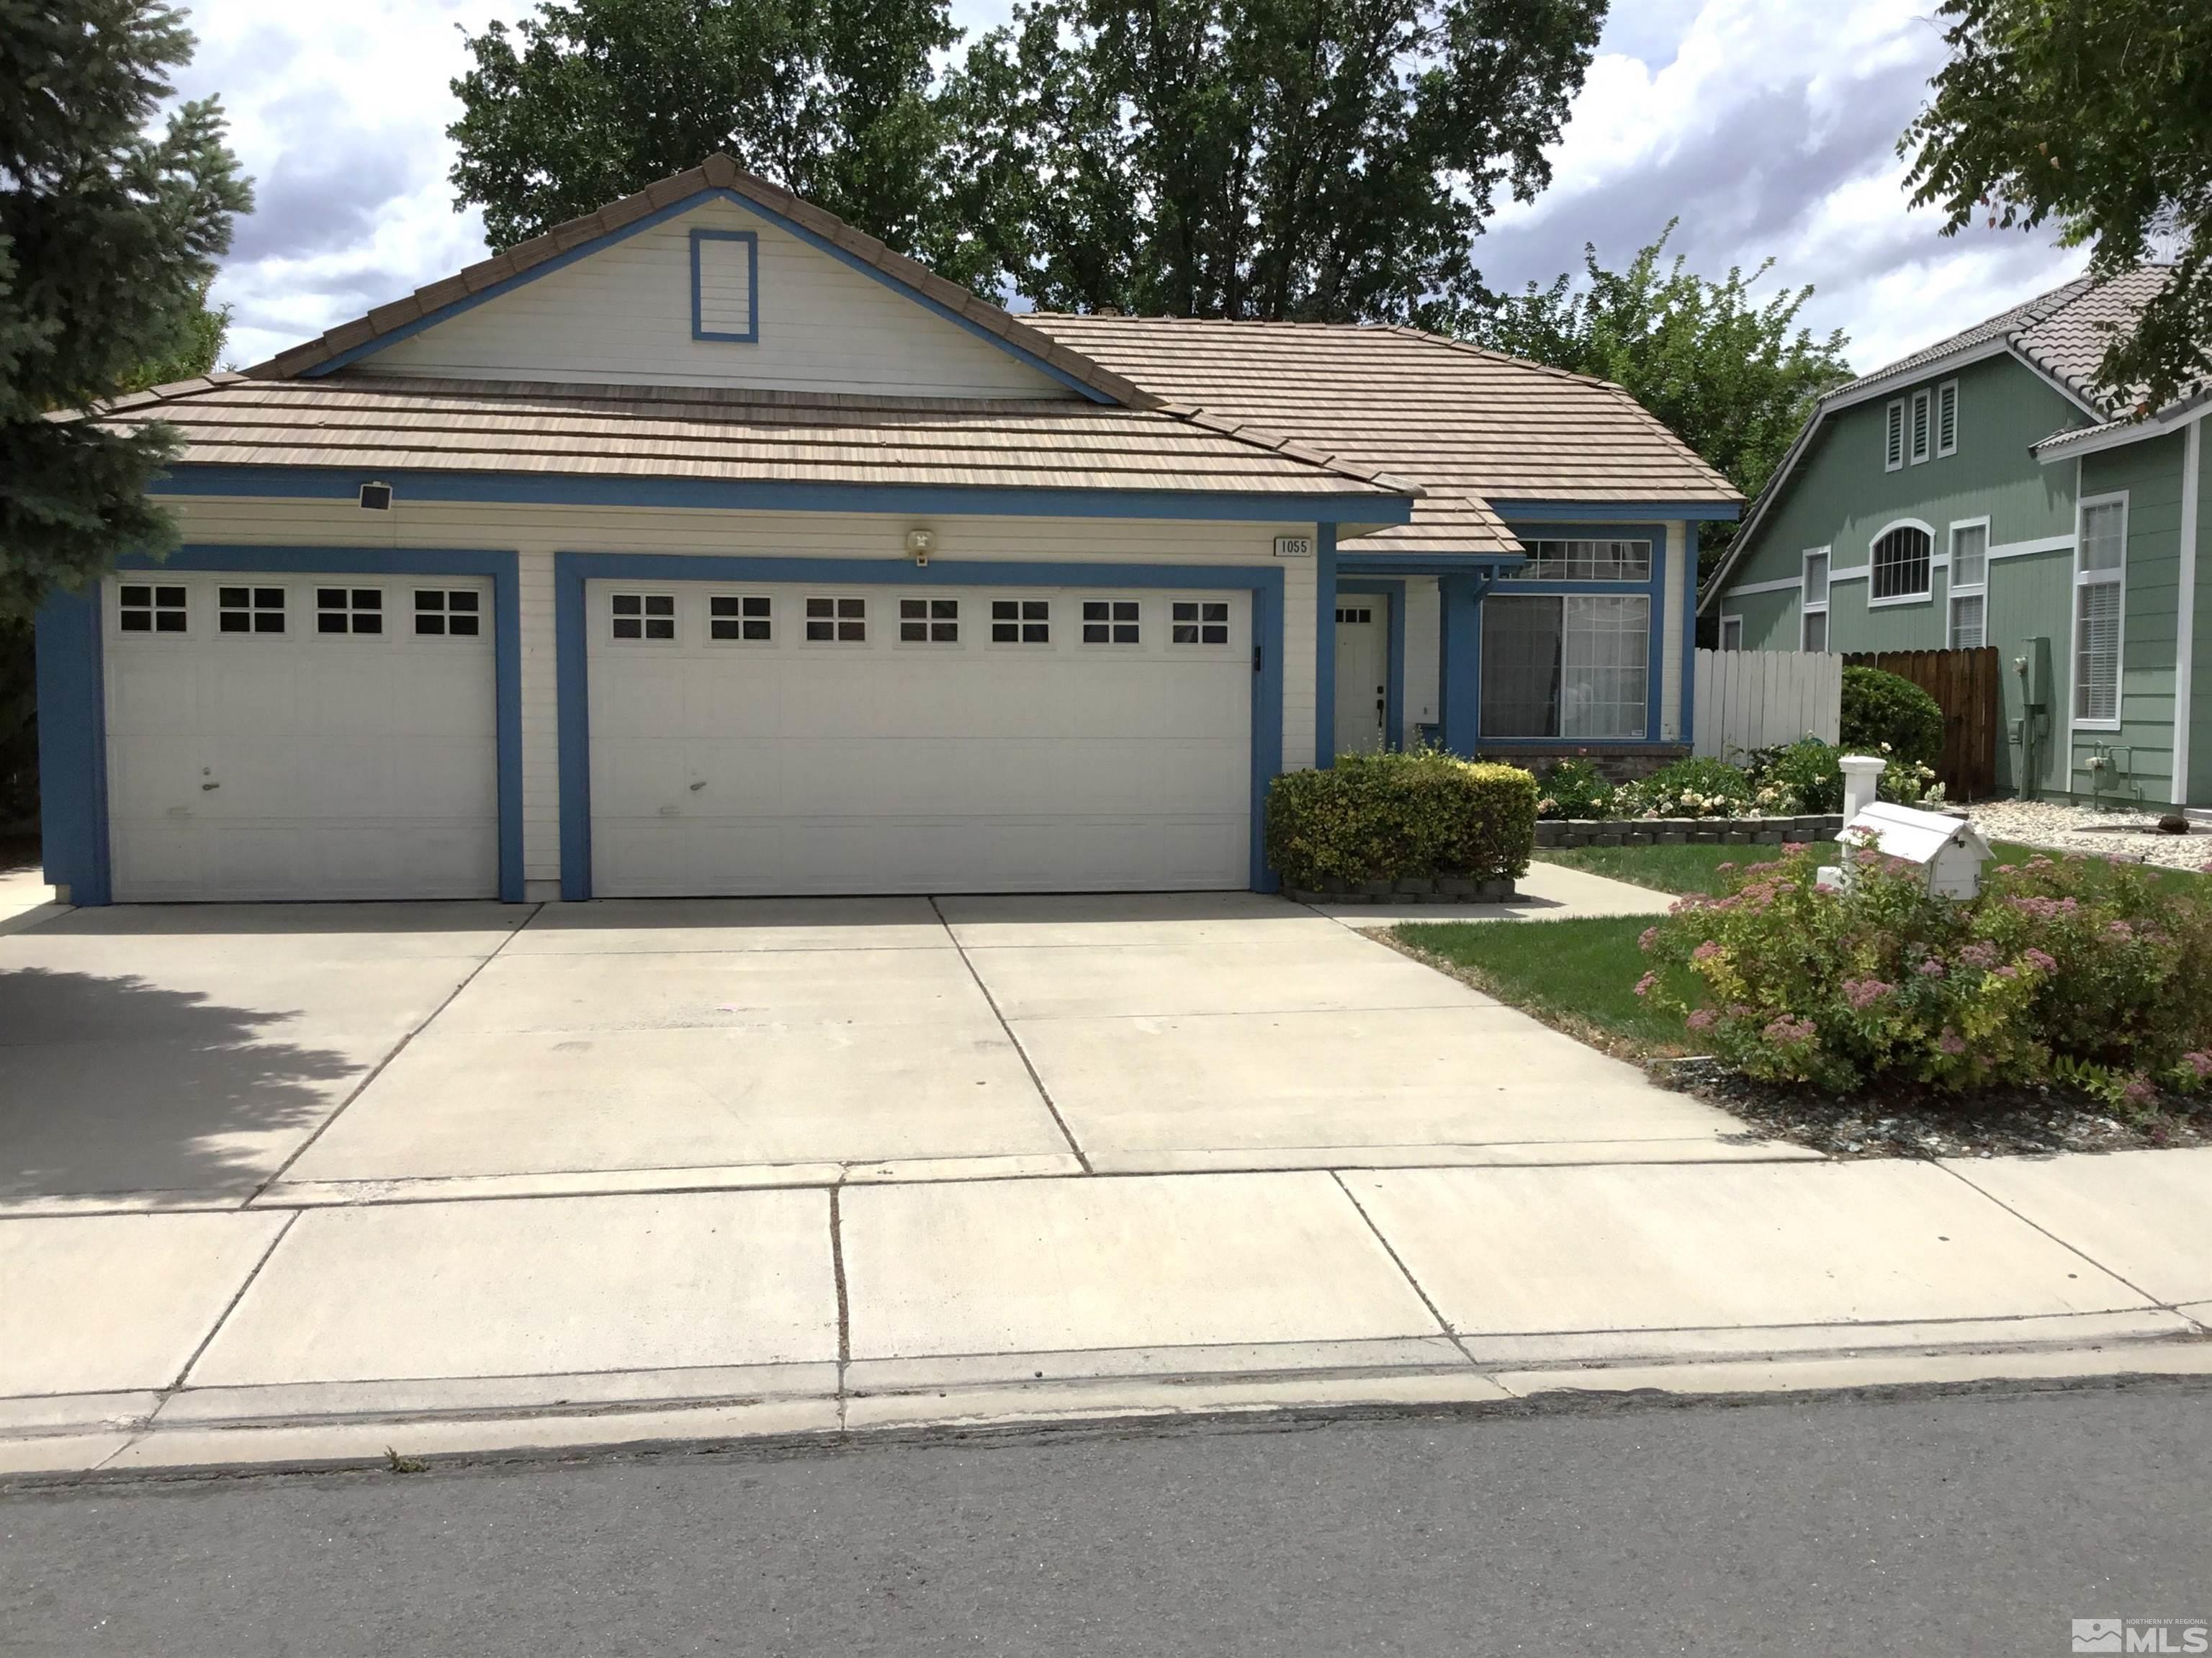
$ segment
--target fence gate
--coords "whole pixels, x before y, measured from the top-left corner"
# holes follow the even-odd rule
[[[1996,793],[1997,744],[2002,717],[2001,659],[1996,647],[1977,648],[1850,653],[1840,659],[1845,665],[1871,667],[1904,677],[1930,693],[1944,714],[1944,744],[1936,768],[1952,802],[1983,800]]]
[[[1695,653],[1693,732],[1694,753],[1739,762],[1752,750],[1790,743],[1810,734],[1832,744],[1838,736],[1842,660],[1822,653],[1698,650]]]

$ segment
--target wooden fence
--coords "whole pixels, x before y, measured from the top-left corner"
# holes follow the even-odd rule
[[[1850,653],[1840,659],[1844,665],[1869,666],[1906,678],[1929,692],[1944,713],[1944,746],[1936,768],[1951,802],[1981,800],[1996,793],[1997,749],[2002,720],[2000,653],[1992,646],[1978,648]]]
[[[1838,738],[1842,659],[1827,653],[1698,650],[1694,659],[1693,752],[1739,762],[1751,750],[1792,742],[1810,733],[1832,744]]]

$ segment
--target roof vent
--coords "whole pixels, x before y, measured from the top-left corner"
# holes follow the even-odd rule
[[[390,510],[392,503],[392,487],[387,483],[373,482],[362,484],[359,490],[359,505],[362,510],[382,512]]]

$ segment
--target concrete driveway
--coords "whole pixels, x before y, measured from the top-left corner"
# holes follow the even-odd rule
[[[611,902],[526,909],[485,904],[151,908],[71,912],[0,941],[0,1213],[344,1203],[392,1199],[659,1191],[1062,1174],[1775,1157],[1786,1148],[1738,1144],[1735,1123],[1306,908],[1256,895]]]

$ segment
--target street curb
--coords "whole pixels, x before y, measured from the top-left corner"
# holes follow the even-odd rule
[[[304,1473],[382,1472],[402,1475],[436,1468],[629,1455],[732,1452],[780,1455],[856,1448],[873,1443],[1222,1426],[1548,1412],[1844,1397],[1883,1397],[2212,1380],[2212,1341],[2200,1338],[2027,1351],[1804,1355],[1665,1363],[1592,1363],[1537,1370],[1438,1369],[1255,1375],[1121,1376],[885,1393],[692,1402],[575,1412],[250,1422],[66,1432],[0,1440],[0,1491]]]

